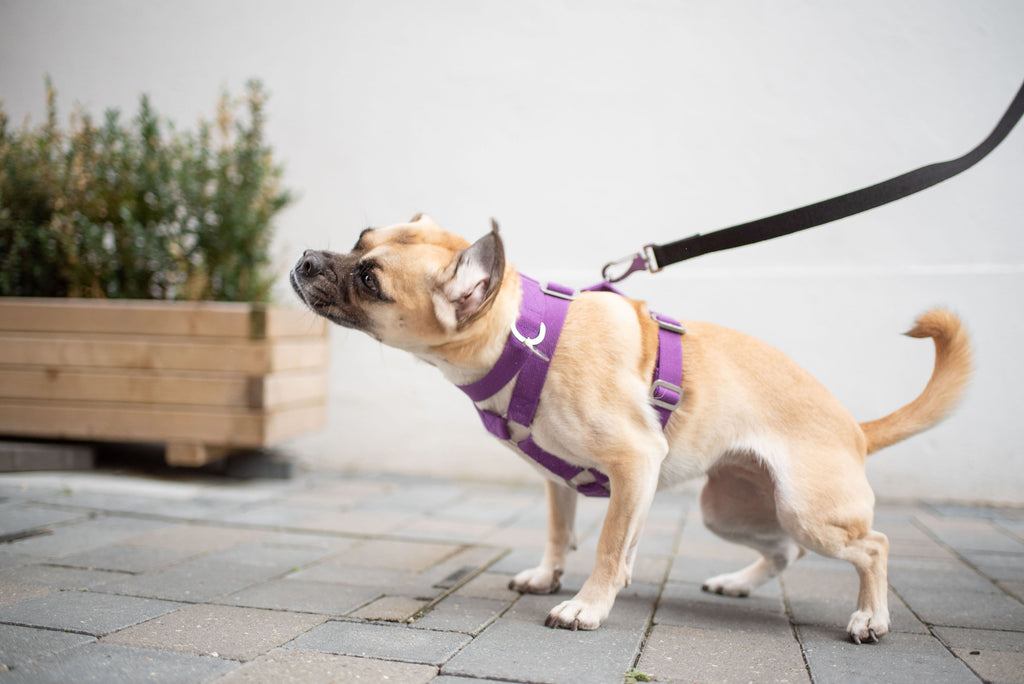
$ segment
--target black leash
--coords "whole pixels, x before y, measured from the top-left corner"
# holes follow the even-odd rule
[[[796,209],[704,234],[699,234],[661,245],[648,244],[638,253],[604,265],[602,274],[606,282],[618,282],[639,269],[655,273],[666,266],[709,253],[755,243],[804,230],[869,210],[929,188],[962,172],[975,165],[1003,141],[1024,113],[1024,85],[1022,85],[1003,117],[987,138],[975,148],[959,158],[926,166],[874,185]]]

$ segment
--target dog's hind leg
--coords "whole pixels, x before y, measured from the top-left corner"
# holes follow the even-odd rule
[[[832,486],[826,486],[827,479],[814,477],[817,489],[799,485],[779,502],[779,517],[784,527],[791,532],[801,545],[820,554],[850,562],[856,568],[860,581],[860,586],[856,609],[851,617],[846,630],[855,643],[874,642],[889,631],[890,621],[887,603],[888,594],[887,575],[888,539],[884,534],[872,529],[874,497],[863,470],[850,468],[842,477],[831,480]],[[832,461],[833,467],[844,462]],[[796,492],[805,492],[803,497]]]
[[[755,589],[780,573],[789,565],[804,554],[804,549],[780,526],[775,507],[775,487],[769,472],[751,456],[741,455],[714,469],[701,493],[700,502],[704,523],[712,532],[726,540],[753,548],[763,556],[747,567],[735,572],[723,574],[707,579],[702,586],[703,591],[735,597],[747,596]]]

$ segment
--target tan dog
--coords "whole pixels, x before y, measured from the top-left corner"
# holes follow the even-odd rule
[[[648,316],[646,305],[611,293],[583,293],[571,304],[532,427],[511,427],[569,463],[600,470],[610,478],[611,498],[598,543],[595,569],[576,596],[555,606],[546,622],[552,627],[595,629],[608,616],[619,590],[629,583],[639,537],[656,490],[703,474],[709,477],[699,499],[706,526],[721,537],[757,549],[763,557],[745,569],[706,580],[705,591],[744,597],[809,550],[853,563],[860,577],[860,593],[847,629],[854,642],[874,641],[889,630],[886,571],[888,540],[872,528],[874,496],[865,476],[865,456],[932,426],[952,409],[972,373],[970,345],[960,320],[946,311],[931,311],[920,317],[908,336],[934,339],[937,353],[934,372],[923,393],[910,404],[881,419],[860,425],[816,380],[779,351],[751,337],[706,323],[685,322],[683,398],[664,431],[647,401],[658,342],[657,324]],[[410,223],[364,231],[350,254],[307,251],[291,273],[293,287],[308,306],[335,323],[362,330],[383,343],[409,351],[437,367],[457,385],[477,381],[494,365],[519,314],[521,278],[506,260],[497,228],[474,244],[443,230],[427,216],[416,216]],[[548,479],[548,543],[539,566],[517,574],[509,585],[523,593],[557,592],[567,553],[572,548],[576,491]],[[509,400],[510,387],[477,405],[502,414]]]

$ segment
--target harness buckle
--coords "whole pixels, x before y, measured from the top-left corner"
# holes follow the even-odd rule
[[[570,301],[575,300],[579,294],[577,290],[549,282],[543,285],[540,285],[540,290],[545,294],[558,298]]]
[[[660,379],[653,381],[649,394],[648,401],[654,406],[671,411],[673,411],[681,405],[683,398],[683,391],[681,387]],[[657,396],[657,390],[662,389],[675,394],[676,398],[674,402],[667,401]]]
[[[658,325],[662,329],[680,335],[686,335],[686,330],[683,325],[672,320],[668,320],[661,318],[659,314],[652,312],[651,317]]]

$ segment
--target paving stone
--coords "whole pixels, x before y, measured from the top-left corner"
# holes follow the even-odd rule
[[[885,635],[879,643],[857,645],[851,642],[846,634],[813,626],[800,626],[796,628],[815,684],[846,684],[886,682],[894,684],[928,682],[932,684],[978,682],[978,678],[958,659],[951,654],[938,640],[930,636],[897,632]]]
[[[1007,533],[989,520],[945,519],[924,515],[918,519],[943,543],[964,554],[972,552],[991,552],[1024,553],[1024,543]]]
[[[387,625],[353,622],[330,621],[318,626],[287,644],[290,649],[319,651],[329,653],[434,665],[439,665],[447,661],[472,639],[467,635],[410,628],[404,625]]]
[[[137,573],[172,564],[187,558],[188,554],[171,549],[134,547],[114,544],[63,557],[58,561],[62,565],[86,569],[120,571],[120,572]]]
[[[103,641],[138,647],[170,650],[247,661],[283,644],[323,622],[323,616],[218,605],[194,605],[109,635]]]
[[[270,579],[281,572],[275,567],[227,563],[206,557],[201,557],[165,568],[109,582],[95,588],[100,592],[192,602],[206,601]]]
[[[349,617],[367,620],[374,620],[396,622],[407,622],[427,605],[428,601],[418,600],[403,596],[384,596],[352,613]]]
[[[668,625],[656,625],[648,638],[637,669],[659,681],[711,682],[724,684],[734,682],[745,684],[749,682],[810,682],[799,644],[790,633],[768,633],[705,629]]]
[[[45,559],[57,559],[125,540],[141,534],[166,527],[168,523],[118,516],[103,516],[65,525],[54,528],[53,534],[26,539],[13,544],[13,550],[19,553]]]
[[[179,609],[183,604],[143,598],[128,597],[77,591],[64,591],[0,607],[0,621],[23,625],[45,627],[100,636]]]
[[[91,514],[81,511],[71,511],[38,504],[19,502],[5,502],[0,505],[0,537],[11,536],[45,527],[77,520],[87,520]]]
[[[0,572],[0,581],[6,581],[59,589],[89,589],[126,577],[124,573],[41,564],[31,564],[6,569]]]
[[[209,554],[204,559],[208,561],[260,567],[274,570],[278,573],[297,570],[320,560],[329,555],[330,551],[324,548],[300,546],[267,544],[260,541],[246,543]]]
[[[375,587],[364,587],[306,581],[288,578],[272,580],[229,595],[218,600],[222,603],[239,606],[312,613],[335,616],[345,615],[372,601],[383,592]]]
[[[34,660],[94,641],[96,637],[68,632],[0,624],[0,668],[17,669]]]
[[[322,516],[324,509],[317,507],[285,502],[268,502],[236,508],[225,512],[218,518],[220,522],[253,526],[292,527],[312,518]]]
[[[443,561],[413,576],[403,583],[389,590],[390,594],[430,600],[456,588],[482,570],[489,567],[504,551],[486,547],[467,547]]]
[[[464,597],[496,600],[510,603],[521,595],[508,587],[510,576],[489,571],[481,573],[470,580],[456,591],[455,595]]]
[[[1024,554],[986,553],[969,553],[964,555],[968,562],[987,577],[994,580],[1009,581],[1024,581]]]
[[[364,536],[387,534],[399,529],[410,521],[409,515],[389,513],[372,513],[360,511],[328,512],[294,525],[298,529],[308,529]]]
[[[436,681],[437,668],[433,666],[354,657],[309,651],[300,651],[278,648],[269,652],[216,680],[216,684],[263,684],[270,681],[276,684],[334,684],[338,682],[371,682],[394,681],[403,684],[423,684]]]
[[[547,683],[591,682],[622,684],[624,674],[631,668],[639,648],[642,634],[634,630],[624,630],[602,627],[594,631],[573,631],[549,628],[542,625],[501,618],[490,626],[442,667],[442,674],[519,681]]]
[[[508,609],[510,603],[505,601],[454,595],[443,600],[428,613],[412,623],[413,627],[418,628],[461,632],[474,635],[478,634],[488,625]]]
[[[385,568],[418,572],[426,569],[451,556],[461,549],[459,545],[414,542],[383,539],[372,539],[358,542],[351,547],[326,560],[325,563],[354,567],[364,567]]]
[[[492,497],[476,494],[454,505],[446,507],[436,512],[439,516],[450,519],[466,519],[498,525],[507,525],[518,519],[525,510],[534,506],[545,507],[544,500],[530,496],[503,496],[499,495]]]
[[[945,581],[941,580],[935,584],[905,585],[893,584],[896,590],[912,611],[928,624],[986,629],[1024,630],[1024,605],[993,586],[993,591],[979,591],[971,589],[960,590],[955,587],[944,588]]]
[[[512,576],[526,569],[533,568],[538,566],[542,556],[541,546],[536,549],[532,548],[517,548],[505,554],[488,568],[489,572],[500,573]]]
[[[266,535],[264,531],[240,529],[236,527],[194,524],[178,524],[145,534],[137,535],[126,541],[124,545],[174,550],[189,555],[196,555],[218,551],[258,539]]]
[[[32,684],[65,684],[69,682],[105,684],[135,684],[142,681],[158,684],[173,684],[208,681],[237,667],[237,663],[217,658],[122,646],[99,642],[73,648],[5,674],[4,682]]]
[[[388,514],[401,513],[412,515],[419,515],[432,513],[450,506],[467,497],[469,488],[444,482],[406,482],[389,494],[368,499],[361,502],[354,507],[356,511]]]
[[[299,580],[343,585],[373,587],[378,588],[383,593],[403,584],[413,577],[413,573],[403,570],[396,570],[384,568],[346,566],[328,563],[321,563],[294,572],[286,576],[288,580]]]
[[[1000,581],[996,583],[1001,589],[1015,597],[1022,602],[1024,602],[1024,581],[1017,582],[1011,581]]]
[[[446,542],[465,543],[477,542],[490,535],[500,528],[492,523],[434,517],[422,517],[411,521],[407,524],[402,526],[400,532],[405,537],[416,538]]]
[[[1024,681],[1024,653],[984,651],[955,648],[954,653],[959,657],[979,676],[986,682],[990,684],[1019,684]]]
[[[668,584],[663,591],[654,619],[655,623],[706,629],[731,629],[741,631],[757,631],[783,633],[792,630],[780,598],[754,595],[744,598],[724,597],[703,592],[696,585]]]
[[[0,579],[0,606],[7,605],[42,596],[55,592],[57,589],[49,587]]]
[[[1013,652],[1024,653],[1024,635],[1019,631],[1005,631],[978,629],[969,629],[953,627],[935,627],[934,632],[947,646],[969,650],[980,650]]]

